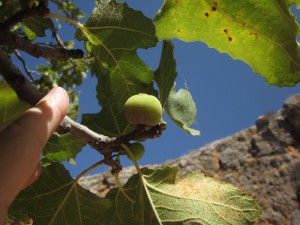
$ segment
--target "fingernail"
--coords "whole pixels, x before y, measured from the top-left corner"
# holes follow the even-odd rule
[[[55,102],[63,100],[64,101],[66,101],[68,99],[69,102],[69,98],[67,93],[63,88],[59,87],[54,87],[48,94],[51,99],[55,100]]]
[[[47,99],[48,104],[50,104],[55,108],[57,108],[58,107],[61,112],[62,115],[64,116],[67,112],[69,104],[69,98],[67,93],[63,88],[59,87],[55,87],[50,91],[46,97]]]

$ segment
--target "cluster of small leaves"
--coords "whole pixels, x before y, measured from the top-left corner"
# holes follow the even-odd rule
[[[84,14],[78,7],[76,7],[75,3],[71,2],[68,0],[51,0],[51,2],[57,5],[58,10],[67,16],[67,17],[77,21],[85,16],[85,12]]]
[[[76,102],[77,95],[73,88],[80,85],[86,76],[86,72],[89,67],[89,60],[85,58],[81,59],[69,59],[64,61],[57,59],[52,59],[48,60],[47,65],[38,65],[36,66],[39,72],[42,76],[34,82],[40,90],[46,93],[54,86],[60,86],[65,88],[69,92],[70,98]],[[40,18],[30,17],[23,21],[24,28],[26,36],[30,39],[45,36],[45,30],[48,29],[52,32],[53,38],[56,37],[56,43],[50,42],[49,45],[54,48],[74,49],[74,40],[66,42],[61,41],[57,33],[57,29],[62,28],[58,21],[56,24],[59,27],[55,28],[52,20],[48,18],[46,19]],[[66,16],[76,20],[78,20],[85,15],[79,9],[75,7],[74,3],[67,1],[51,1],[56,4],[57,4],[58,10],[66,15]]]
[[[77,86],[80,86],[83,81],[87,76],[86,72],[89,67],[90,60],[86,59],[69,59],[64,61],[60,60],[48,60],[47,65],[37,65],[37,68],[42,75],[39,79],[34,82],[40,90],[46,93],[54,86],[60,86],[65,88],[66,90],[71,91]]]
[[[38,74],[40,76],[34,76],[34,82],[41,91],[46,93],[54,86],[63,86],[69,93],[71,101],[77,102],[78,94],[74,91],[74,87],[80,85],[86,76],[86,72],[89,67],[89,59],[84,58],[82,59],[71,59],[64,61],[56,59],[52,59],[48,61],[47,65],[36,65],[37,71],[31,70],[34,71],[34,75]],[[74,41],[62,42],[59,38],[56,30],[62,26],[58,22],[56,23],[58,27],[56,28],[52,20],[48,18],[43,18],[36,16],[31,16],[25,18],[22,22],[15,25],[12,30],[19,36],[24,36],[33,41],[37,39],[44,42],[43,44],[53,48],[61,48],[72,49],[74,46]],[[25,1],[17,0],[13,1],[0,1],[0,22],[3,22],[21,10],[25,9],[30,4]],[[72,3],[68,1],[53,1],[51,2],[56,3],[60,12],[73,19],[78,20],[84,16],[84,13]],[[40,39],[46,36],[46,30],[50,30],[52,34],[52,39],[49,43],[49,39]],[[10,49],[5,49],[6,52],[13,53]],[[48,4],[48,1],[40,1],[44,4]],[[35,1],[37,4],[39,1]]]
[[[14,0],[10,1],[0,0],[0,23],[2,23],[6,21],[9,18],[14,15],[19,11],[27,7],[27,3],[26,1]],[[22,31],[21,26],[22,25],[18,24],[11,28],[11,30],[15,33],[16,33],[20,35],[24,35],[24,31]],[[10,48],[4,45],[2,45],[1,47],[0,45],[1,50],[10,54],[13,54],[13,49]]]

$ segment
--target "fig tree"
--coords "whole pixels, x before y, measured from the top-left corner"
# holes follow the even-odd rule
[[[141,159],[144,154],[145,150],[144,146],[142,145],[144,144],[138,143],[134,143],[129,146],[131,151],[133,154],[135,159],[137,160]],[[128,153],[127,156],[130,160],[133,160]]]
[[[139,94],[131,96],[127,101],[126,101],[124,109],[125,113],[125,116],[128,121],[129,122],[133,124],[142,124],[150,126],[154,126],[158,124],[160,122],[162,115],[162,107],[160,102],[155,96],[146,94],[145,93],[141,93]]]

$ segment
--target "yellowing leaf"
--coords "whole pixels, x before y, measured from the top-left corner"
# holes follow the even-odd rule
[[[237,225],[254,224],[259,218],[261,214],[261,210],[252,198],[231,184],[226,184],[216,180],[207,177],[202,174],[191,173],[182,178],[176,180],[177,168],[171,167],[164,167],[166,168],[155,170],[143,169],[144,176],[135,175],[131,177],[123,189],[129,197],[135,200],[134,204],[124,196],[120,190],[116,189],[110,192],[107,197],[114,202],[113,203],[109,213],[114,222],[110,224],[141,224],[145,225],[164,224],[184,224],[188,222],[196,222],[205,225]]]
[[[230,184],[225,184],[211,178],[206,177],[202,174],[190,174],[176,182],[173,186],[163,186],[162,191],[156,187],[149,186],[150,195],[159,215],[161,215],[161,221],[168,221],[175,220],[182,221],[191,221],[203,224],[215,225],[228,224],[238,224],[242,225],[255,223],[261,213],[259,208],[251,197],[241,191],[237,188]]]
[[[296,23],[295,16],[291,14],[289,8],[292,3],[299,2],[290,0],[271,1],[269,0],[249,0],[237,1],[217,0],[213,1],[203,0],[179,1],[175,0],[165,0],[163,7],[156,16],[157,26],[157,34],[160,39],[165,39],[178,38],[185,41],[201,41],[223,53],[227,53],[234,59],[239,59],[250,65],[255,73],[262,74],[268,83],[280,86],[293,86],[300,81],[300,50],[299,45],[296,39],[299,32],[299,25]]]

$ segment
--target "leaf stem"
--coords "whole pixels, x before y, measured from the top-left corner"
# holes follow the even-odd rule
[[[104,164],[105,162],[104,158],[103,160],[100,161],[94,164],[86,169],[78,175],[75,179],[75,180],[77,183],[79,179],[86,174],[92,170]]]
[[[125,149],[126,153],[127,154],[129,155],[133,162],[136,169],[140,176],[141,178],[143,175],[143,174],[137,162],[137,160],[136,160],[134,155],[130,149],[126,144],[122,143],[120,146],[124,149]]]
[[[131,203],[135,203],[135,201],[128,196],[124,190],[120,181],[119,177],[119,173],[115,173],[114,175],[116,183],[119,189],[122,193]]]
[[[82,30],[86,30],[85,29],[84,25],[83,25],[80,23],[69,18],[58,14],[52,13],[48,13],[48,14],[43,17],[46,18],[54,18],[62,20],[70,23],[74,25],[78,28]]]
[[[45,15],[44,18],[53,18],[60,19],[64,21],[68,22],[74,25],[82,31],[84,35],[93,45],[97,45],[102,44],[101,40],[96,36],[93,34],[82,24],[69,18],[58,14],[53,13],[49,13]],[[104,44],[103,47],[107,50],[108,50],[106,46]]]

